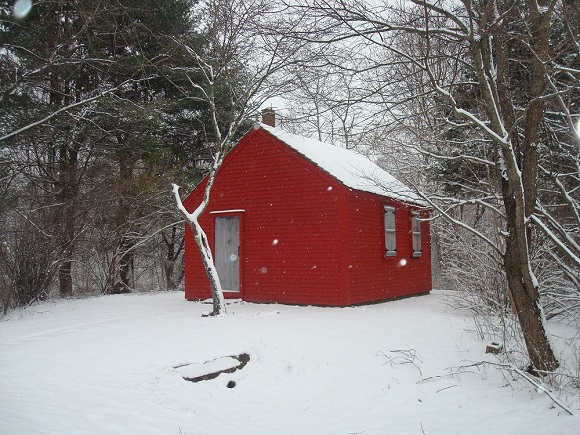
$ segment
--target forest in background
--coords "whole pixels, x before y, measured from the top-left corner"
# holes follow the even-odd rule
[[[13,20],[11,2],[3,2],[0,29],[1,58],[0,135],[5,135],[42,120],[36,125],[1,141],[0,165],[2,188],[0,193],[2,296],[4,309],[44,299],[50,295],[74,296],[176,287],[182,281],[183,224],[168,193],[170,182],[181,183],[190,190],[200,178],[207,163],[213,138],[209,109],[190,82],[203,80],[193,58],[185,47],[210,55],[212,48],[203,33],[209,31],[191,1],[111,1],[94,2],[76,1],[45,1],[36,3],[24,20]],[[226,87],[217,83],[217,98],[223,123],[234,112]],[[241,66],[236,73],[243,82]]]

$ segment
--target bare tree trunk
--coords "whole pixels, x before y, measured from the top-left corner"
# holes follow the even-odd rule
[[[184,216],[192,231],[201,256],[203,266],[211,288],[213,303],[213,307],[212,316],[226,314],[226,307],[221,284],[209,244],[208,238],[198,221],[199,217],[206,207],[209,201],[209,197],[217,171],[222,162],[219,158],[209,175],[205,190],[204,199],[193,213],[189,213],[185,208],[179,195],[179,187],[173,183],[173,192],[178,208]]]
[[[123,289],[122,293],[129,293],[135,286],[134,252],[133,253],[134,243],[129,237],[123,236],[122,238],[121,247],[122,253],[119,262],[119,271],[120,283]]]
[[[59,281],[59,292],[61,297],[65,297],[72,296],[73,292],[72,267],[71,252],[66,251],[67,258],[63,260],[60,266],[58,271]]]
[[[213,257],[206,234],[201,227],[196,221],[191,227],[194,234],[194,238],[202,255],[202,260],[207,277],[209,281],[212,292],[213,308],[212,315],[226,314],[226,308],[221,285]]]
[[[119,143],[121,147],[119,154],[119,169],[120,193],[117,214],[117,226],[121,232],[118,251],[119,258],[118,262],[119,272],[119,279],[115,284],[113,288],[113,293],[129,293],[134,289],[135,285],[134,256],[134,241],[132,237],[127,234],[127,225],[130,213],[129,212],[131,201],[130,197],[133,190],[133,165],[129,150],[122,148],[126,145],[124,138],[119,137]]]
[[[60,265],[58,270],[59,288],[60,297],[68,297],[73,295],[73,284],[72,271],[75,231],[75,213],[71,203],[73,199],[67,197],[65,204],[62,208],[61,212],[60,233],[60,244],[61,252]]]
[[[530,44],[531,54],[531,73],[529,91],[530,102],[525,114],[524,136],[522,146],[522,179],[524,186],[526,219],[532,215],[536,206],[539,157],[540,125],[544,116],[544,109],[545,105],[543,97],[546,91],[548,83],[547,77],[546,64],[549,60],[549,35],[551,14],[547,8],[549,2],[545,0],[529,0],[531,40]],[[545,8],[546,12],[540,12],[541,8]]]
[[[516,209],[524,204],[518,205],[513,196],[509,194],[509,186],[504,186],[504,202],[506,210],[508,236],[506,242],[506,251],[504,255],[504,266],[511,296],[519,321],[532,367],[539,372],[555,370],[559,365],[551,347],[545,327],[545,320],[541,307],[537,283],[531,269],[528,250],[527,231],[525,225],[517,225],[518,218],[515,216],[524,212]],[[508,184],[507,180],[504,185]]]
[[[58,152],[58,170],[56,182],[57,191],[56,196],[59,206],[57,228],[57,239],[60,250],[60,264],[58,269],[59,291],[61,297],[68,297],[73,295],[73,283],[72,270],[74,251],[76,215],[76,202],[79,189],[78,182],[78,145],[73,142],[74,134],[72,126],[66,126],[59,141]],[[67,82],[63,87],[60,80],[54,80],[54,86],[62,87],[64,96],[57,97],[61,103],[67,105],[71,103],[71,86]]]
[[[496,29],[492,38],[485,38],[473,47],[476,71],[492,129],[496,135],[494,141],[497,147],[497,167],[506,214],[507,232],[504,259],[504,266],[511,296],[522,330],[532,367],[539,371],[552,371],[559,366],[550,344],[544,324],[537,281],[531,269],[530,248],[530,217],[534,211],[537,193],[537,177],[539,161],[538,143],[540,123],[543,116],[544,104],[541,98],[545,92],[547,80],[544,59],[547,59],[548,48],[549,14],[539,18],[537,8],[530,1],[532,39],[531,43],[532,71],[529,88],[530,100],[526,112],[523,138],[520,142],[515,124],[514,108],[507,85],[510,77],[509,66],[508,35],[502,27]],[[490,1],[485,20],[491,21],[495,12],[495,3]]]
[[[175,270],[176,262],[184,248],[184,237],[178,237],[177,232],[177,225],[173,225],[171,229],[171,235],[167,236],[164,230],[162,233],[162,239],[166,249],[166,256],[164,264],[164,271],[166,282],[167,290],[174,290],[181,279],[175,277]]]
[[[64,197],[64,206],[62,211],[63,239],[63,262],[59,270],[59,279],[61,295],[73,295],[73,282],[72,269],[75,247],[75,240],[77,236],[77,212],[76,208],[79,191],[78,168],[78,146],[69,142],[67,149],[65,176]]]
[[[514,189],[503,187],[503,194],[506,210],[509,235],[506,242],[505,266],[508,282],[533,368],[542,371],[552,371],[559,366],[547,336],[537,282],[531,270],[531,261],[529,257],[531,238],[531,228],[528,221],[536,206],[539,157],[538,143],[539,139],[540,123],[544,115],[544,103],[542,97],[546,91],[547,80],[545,63],[548,59],[548,42],[550,22],[550,13],[540,13],[537,6],[548,6],[546,1],[537,2],[529,1],[530,16],[531,52],[531,75],[528,93],[530,101],[525,114],[524,132],[521,146],[514,149],[521,155],[521,175],[507,178],[512,182],[521,182],[523,202],[513,196]]]

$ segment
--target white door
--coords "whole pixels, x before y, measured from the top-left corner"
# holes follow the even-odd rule
[[[235,292],[239,291],[239,217],[235,216],[231,217],[216,217],[215,222],[215,259],[217,271],[219,276],[223,291]]]

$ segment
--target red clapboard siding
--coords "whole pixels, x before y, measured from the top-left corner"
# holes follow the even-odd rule
[[[416,209],[389,199],[362,193],[351,196],[349,211],[349,227],[352,228],[350,243],[350,269],[351,303],[355,304],[429,292],[431,288],[431,264],[428,227],[428,222],[422,222],[422,255],[417,258],[412,258],[411,210]],[[397,255],[393,257],[385,257],[384,226],[383,221],[384,205],[395,207],[396,225]]]
[[[339,278],[338,273],[339,254],[337,238],[338,226],[338,183],[329,176],[321,176],[320,171],[265,133],[259,131],[250,133],[254,140],[241,142],[225,161],[216,180],[208,209],[199,220],[213,244],[213,211],[220,210],[243,209],[241,220],[241,249],[242,269],[241,292],[245,300],[259,302],[275,302],[333,305],[345,305],[345,295],[337,291]],[[186,279],[186,298],[191,299],[209,298],[209,286],[201,268],[199,254],[190,256],[188,251],[186,255],[186,271],[197,276]],[[188,199],[187,204],[194,204],[194,199]]]
[[[214,249],[214,219],[223,211],[234,211],[240,219],[240,293],[226,294],[231,297],[241,297],[246,301],[342,306],[431,291],[431,284],[427,224],[423,224],[423,257],[411,259],[411,209],[384,197],[351,190],[263,129],[258,128],[250,131],[227,156],[217,176],[208,207],[199,220]],[[187,299],[196,300],[210,298],[210,288],[191,231],[186,229],[185,295]],[[384,257],[383,208],[386,203],[397,207],[397,258]],[[184,202],[190,212],[200,203],[205,185],[201,184]],[[404,268],[395,266],[402,257],[409,260]]]

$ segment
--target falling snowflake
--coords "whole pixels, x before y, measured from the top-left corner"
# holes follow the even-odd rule
[[[32,0],[17,0],[14,5],[13,8],[13,14],[16,19],[22,19],[26,17],[29,13],[32,7]]]

